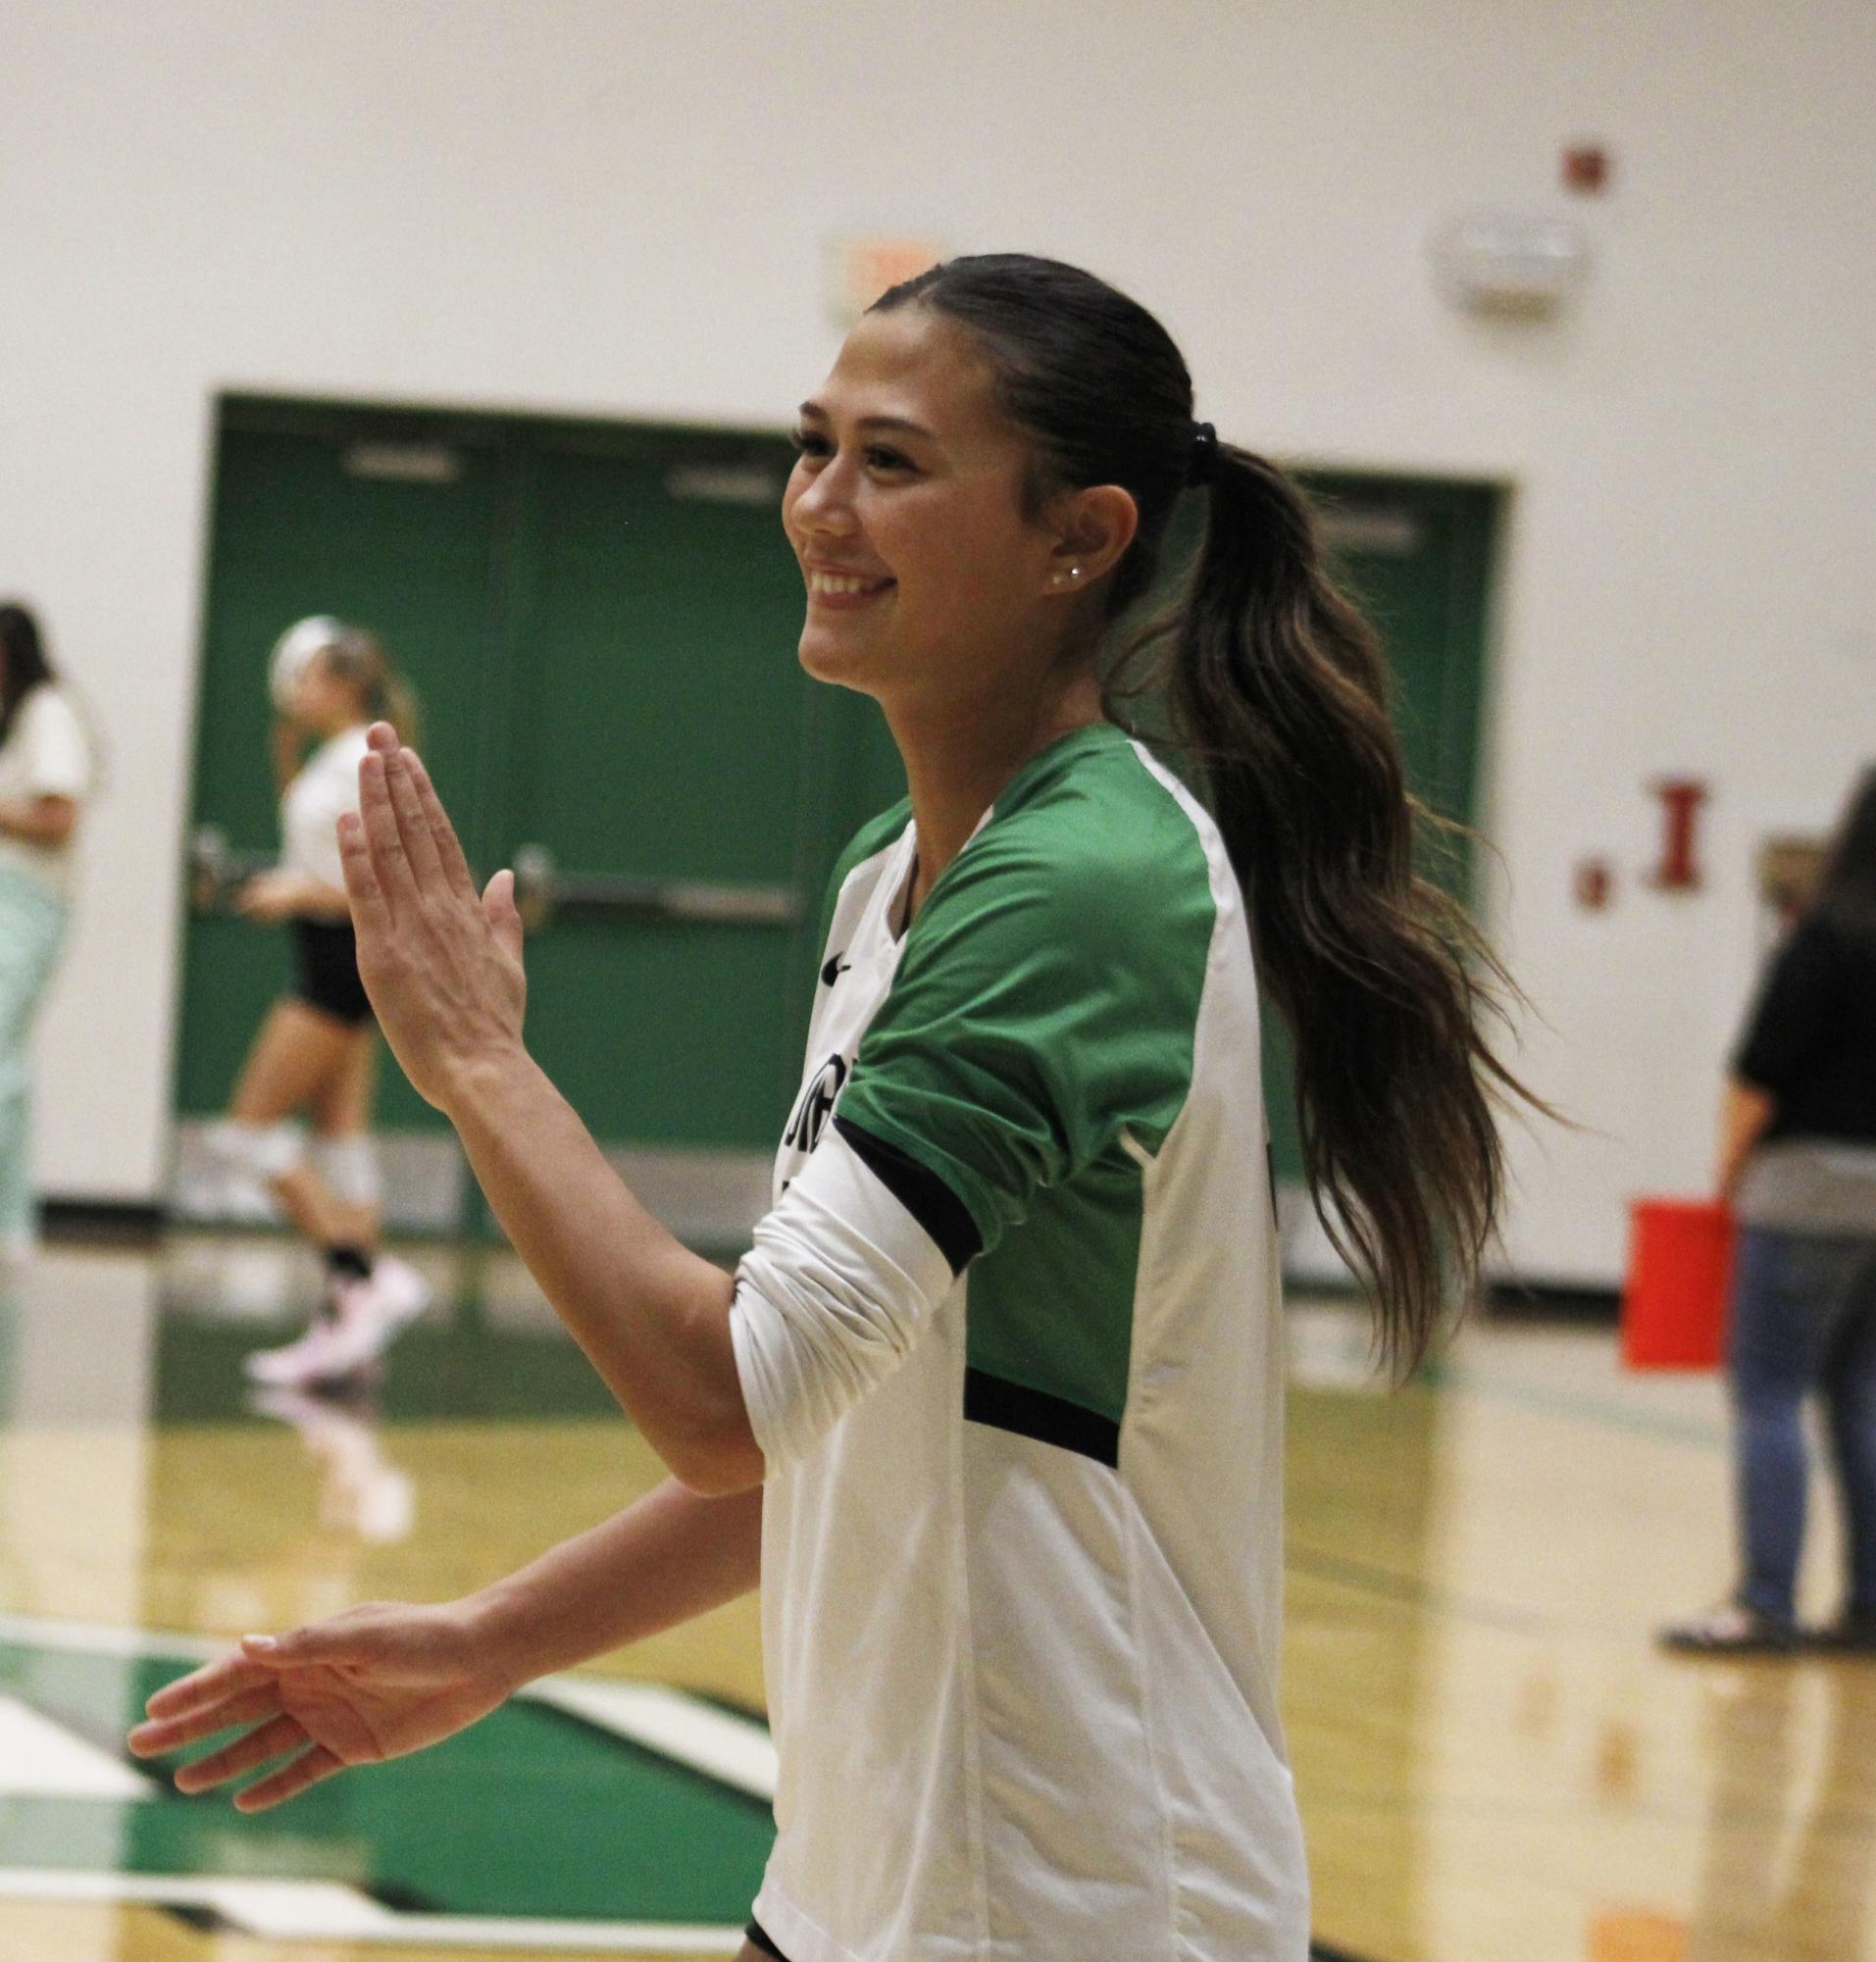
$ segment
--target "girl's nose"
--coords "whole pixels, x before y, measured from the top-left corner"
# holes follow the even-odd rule
[[[845,472],[837,460],[819,472],[793,502],[793,519],[802,529],[850,533],[856,525]]]

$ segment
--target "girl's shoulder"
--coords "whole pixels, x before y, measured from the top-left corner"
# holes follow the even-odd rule
[[[89,777],[93,746],[83,719],[72,697],[54,681],[43,681],[31,689],[19,704],[8,745],[18,744],[32,757],[56,766],[62,774]]]
[[[69,693],[55,680],[44,680],[33,686],[22,699],[16,715],[16,726],[40,730],[73,731],[83,737],[83,724],[76,707]]]
[[[348,729],[326,739],[306,755],[289,787],[354,778],[359,763],[370,750],[366,725],[353,729]]]
[[[1794,930],[1786,945],[1797,948],[1797,958],[1863,980],[1876,980],[1876,906],[1858,907],[1852,900],[1827,900],[1811,909]]]
[[[369,724],[361,724],[330,737],[317,754],[330,758],[335,766],[354,767],[369,752]]]
[[[1020,779],[962,858],[978,853],[978,873],[1025,874],[1077,907],[1093,906],[1131,919],[1151,918],[1210,891],[1216,834],[1203,811],[1156,758],[1116,729],[1026,782]]]
[[[1001,946],[1010,958],[1030,959],[1044,945],[1092,976],[1117,969],[1203,968],[1218,919],[1220,886],[1202,814],[1156,766],[1124,739],[1090,751],[1003,804],[938,881],[912,929],[930,942],[969,940],[980,948]]]

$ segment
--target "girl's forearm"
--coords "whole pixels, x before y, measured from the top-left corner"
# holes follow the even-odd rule
[[[720,1494],[759,1485],[765,1469],[742,1399],[730,1329],[734,1278],[683,1245],[633,1197],[576,1113],[525,1052],[517,1049],[475,1070],[445,1103],[483,1192],[516,1250],[603,1379],[665,1464],[695,1491]]]
[[[671,1628],[755,1589],[760,1578],[761,1488],[721,1497],[702,1497],[673,1480],[610,1520],[566,1542],[471,1598],[472,1610],[516,1685]]]
[[[64,844],[76,830],[77,807],[75,799],[57,794],[25,798],[0,803],[0,831],[32,843],[50,845]]]
[[[1728,1081],[1722,1104],[1716,1183],[1722,1197],[1730,1196],[1745,1169],[1748,1158],[1775,1113],[1775,1101],[1771,1094],[1736,1077]]]
[[[349,903],[342,889],[307,875],[302,880],[302,889],[294,909],[302,917],[334,924],[348,922],[350,918]]]

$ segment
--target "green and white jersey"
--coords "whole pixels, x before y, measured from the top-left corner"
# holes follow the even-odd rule
[[[755,1915],[792,1962],[1301,1962],[1308,1949],[1305,1859],[1276,1707],[1282,1543],[1282,1363],[1277,1250],[1260,1088],[1257,1003],[1242,900],[1219,835],[1202,808],[1141,748],[1104,723],[1062,738],[1018,773],[898,938],[917,845],[906,805],[862,831],[836,873],[802,1089],[776,1166],[776,1202],[740,1270],[732,1323],[742,1391],[766,1460],[762,1610],[772,1722],[779,1746],[778,1837]]]

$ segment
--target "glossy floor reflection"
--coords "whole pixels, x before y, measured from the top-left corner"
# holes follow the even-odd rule
[[[285,1334],[316,1282],[311,1266],[276,1240],[181,1241],[163,1258],[52,1251],[0,1312],[0,1962],[234,1962],[549,1953],[726,1954],[765,1839],[757,1623],[749,1603],[611,1660],[590,1686],[526,1702],[431,1757],[341,1780],[267,1821],[242,1821],[216,1800],[182,1801],[123,1759],[116,1736],[143,1691],[208,1640],[313,1617],[371,1596],[434,1598],[469,1589],[630,1499],[658,1469],[513,1264],[482,1255],[423,1254],[443,1305],[406,1336],[379,1383],[344,1400],[251,1391],[240,1357]],[[1712,1381],[1621,1379],[1605,1333],[1475,1327],[1429,1381],[1390,1396],[1368,1379],[1364,1336],[1344,1310],[1293,1310],[1287,1708],[1325,1945],[1375,1962],[1876,1962],[1876,1663],[1675,1663],[1649,1647],[1654,1623],[1716,1596],[1727,1579],[1725,1410]],[[1827,1608],[1836,1550],[1822,1507],[1808,1578],[1813,1609]]]

